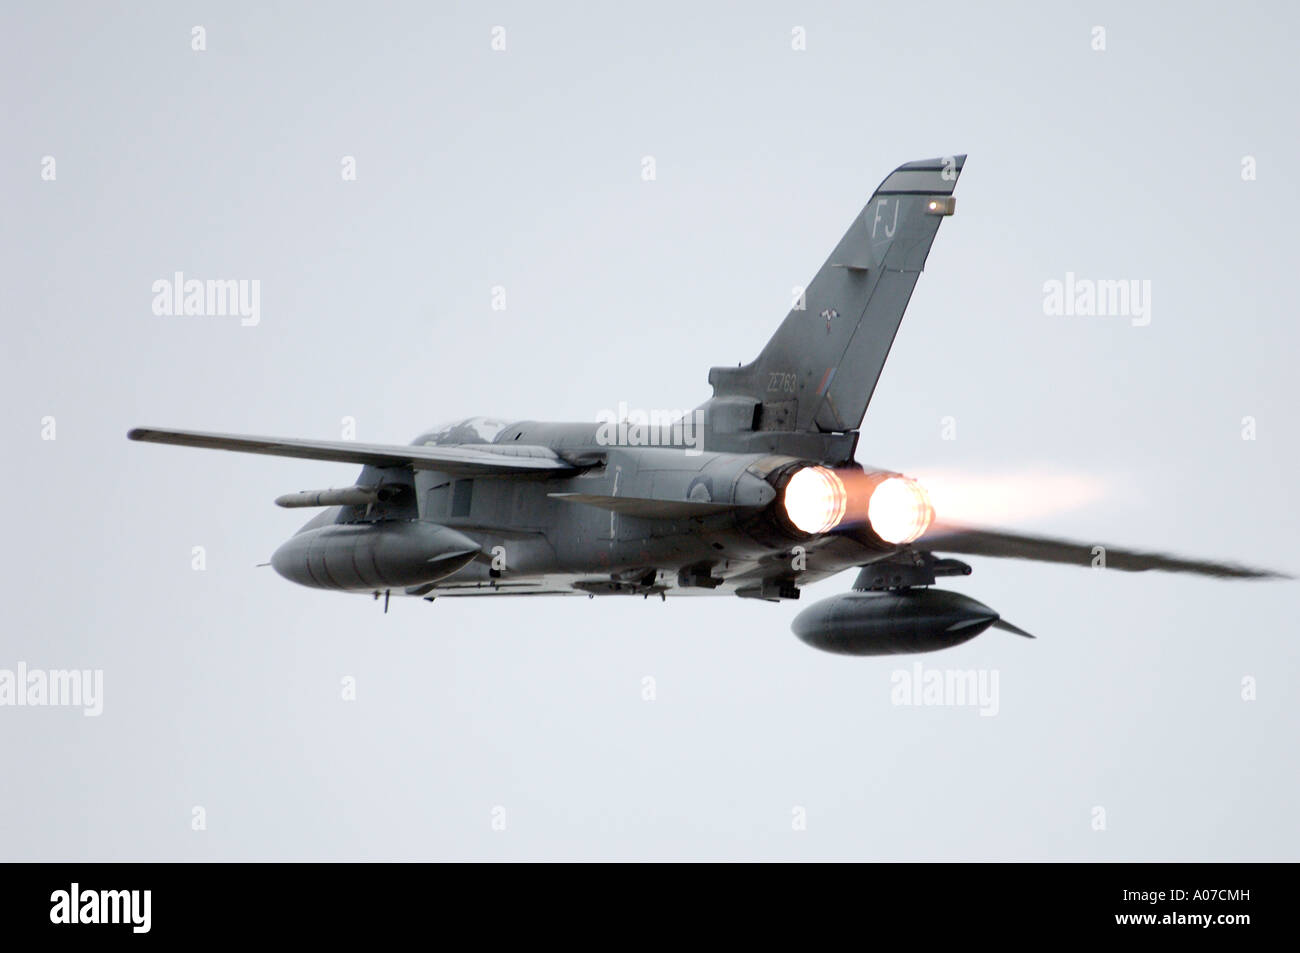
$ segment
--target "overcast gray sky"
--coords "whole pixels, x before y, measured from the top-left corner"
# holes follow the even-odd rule
[[[356,467],[127,443],[125,430],[140,424],[336,439],[350,417],[360,440],[403,443],[435,423],[470,415],[593,421],[604,407],[691,408],[708,396],[707,368],[753,358],[880,180],[901,162],[965,151],[971,156],[863,426],[858,460],[1048,499],[1001,516],[1017,528],[1300,570],[1296,540],[1295,67],[1293,4],[866,5],[789,2],[746,4],[654,3],[615,11],[573,4],[9,4],[0,31],[4,290],[5,592],[0,668],[102,669],[104,711],[0,706],[0,856],[10,859],[1298,859],[1296,583],[1226,583],[973,559],[974,574],[953,584],[1039,636],[1035,643],[992,631],[949,653],[898,659],[835,658],[803,646],[788,629],[800,607],[851,586],[851,573],[807,589],[798,605],[735,600],[396,600],[387,617],[369,597],[307,591],[257,567],[304,519],[271,504],[284,491],[350,484]],[[175,275],[260,281],[260,319],[155,316],[152,284]],[[891,704],[891,672],[929,667],[998,672],[999,712]],[[1043,284],[1066,276],[1151,282],[1150,319],[1045,315]]]

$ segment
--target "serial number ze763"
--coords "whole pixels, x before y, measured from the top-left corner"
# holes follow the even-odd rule
[[[771,372],[769,375],[769,381],[766,390],[769,392],[777,391],[787,393],[795,393],[797,389],[797,375],[793,373]]]

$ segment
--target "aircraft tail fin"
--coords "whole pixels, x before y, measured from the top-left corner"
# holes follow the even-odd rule
[[[965,161],[964,154],[905,163],[888,176],[872,196],[757,359],[741,367],[714,367],[709,374],[715,397],[755,400],[754,431],[848,432],[858,429],[941,221],[956,208],[952,194]]]

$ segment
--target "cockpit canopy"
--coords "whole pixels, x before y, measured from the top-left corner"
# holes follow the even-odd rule
[[[439,426],[418,437],[412,442],[417,445],[449,445],[487,443],[492,443],[501,432],[511,425],[511,422],[482,416],[476,416]]]

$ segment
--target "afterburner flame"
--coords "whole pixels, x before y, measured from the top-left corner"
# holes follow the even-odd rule
[[[798,470],[785,486],[783,500],[786,514],[792,524],[802,532],[814,535],[825,533],[837,526],[844,517],[847,506],[847,493],[844,483],[835,472],[821,466],[809,466]]]
[[[937,512],[947,521],[977,525],[1009,527],[1027,527],[1100,502],[1121,503],[1115,477],[1066,471],[1033,463],[1013,470],[985,471],[944,467],[909,467],[923,483]]]
[[[905,477],[890,477],[878,484],[872,492],[868,505],[867,518],[873,532],[884,542],[899,545],[912,542],[924,533],[934,518],[934,511],[925,489],[915,481]]]
[[[842,525],[867,523],[878,538],[889,544],[900,545],[914,541],[928,529],[934,518],[934,509],[926,490],[912,478],[891,475],[880,480],[882,473],[869,474],[853,469],[834,470],[814,465],[804,467],[795,472],[784,488],[783,502],[789,522],[800,531],[812,535],[824,534]]]

